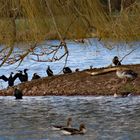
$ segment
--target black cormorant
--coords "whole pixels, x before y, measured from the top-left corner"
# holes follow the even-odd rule
[[[33,80],[41,78],[38,74],[37,76],[37,73],[34,73],[32,77],[32,81]]]
[[[8,86],[14,86],[14,81],[16,80],[17,76],[18,75],[15,75],[13,76],[14,73],[12,71],[10,75],[8,78],[4,75],[0,76],[0,79],[4,80],[6,83],[8,80]]]
[[[22,91],[16,88],[15,87],[14,93],[14,97],[15,95],[16,99],[22,99],[23,94]]]
[[[121,62],[120,62],[118,57],[116,56],[115,56],[112,61],[115,66],[117,66],[121,65]]]
[[[19,70],[19,74],[18,72],[16,75],[19,79],[21,82],[25,82],[28,81],[28,74],[27,73],[28,69],[24,69],[24,75],[23,72]]]
[[[68,73],[72,73],[72,71],[69,67],[65,67],[63,68],[63,72],[64,74]]]
[[[76,67],[75,72],[79,72],[79,68],[77,68]]]
[[[49,65],[46,71],[48,75],[49,76],[53,76],[53,72],[50,68],[50,67]]]

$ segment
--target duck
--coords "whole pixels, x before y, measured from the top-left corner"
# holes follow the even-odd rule
[[[20,69],[16,75],[16,77],[18,77],[21,82],[25,82],[28,81],[28,73],[26,72],[30,69],[24,69],[24,75],[23,73]]]
[[[53,72],[50,68],[50,67],[49,65],[46,71],[48,76],[53,76]]]
[[[61,128],[61,132],[66,135],[76,135],[81,134],[81,135],[86,133],[86,128],[84,124],[82,124],[84,123],[80,124],[79,129],[71,128],[65,128],[67,127]]]
[[[36,73],[34,73],[32,77],[32,80],[38,79],[42,78]]]
[[[4,75],[0,76],[0,79],[4,80],[6,83],[8,80],[8,86],[10,87],[14,86],[14,81],[16,80],[17,76],[15,74],[13,77],[13,74],[15,73],[11,72],[9,77],[8,78]]]
[[[118,57],[116,56],[115,56],[112,61],[115,66],[120,66],[121,64],[121,62],[120,62]]]
[[[115,98],[123,97],[122,98],[128,97],[132,95],[131,92],[123,92],[117,93],[117,91],[114,95]]]
[[[118,78],[125,79],[126,82],[128,79],[133,80],[137,78],[138,76],[138,74],[132,70],[128,69],[122,69],[124,68],[120,69],[122,68],[116,70],[116,74]]]
[[[63,70],[64,75],[65,74],[70,73],[72,73],[72,70],[68,67],[64,67]]]
[[[67,120],[66,126],[64,125],[54,125],[52,126],[52,130],[60,130],[65,127],[70,128],[71,128],[71,126],[72,118],[70,116]]]
[[[23,94],[22,91],[17,88],[15,88],[14,93],[15,99],[22,99]]]

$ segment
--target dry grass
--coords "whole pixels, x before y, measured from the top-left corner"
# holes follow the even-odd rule
[[[7,55],[4,61],[9,57],[13,49],[14,44],[18,42],[23,42],[27,44],[34,44],[39,43],[47,39],[60,39],[58,40],[73,39],[95,37],[102,38],[102,40],[106,40],[110,39],[113,41],[135,41],[140,39],[140,25],[139,27],[140,19],[139,15],[140,11],[140,2],[137,1],[131,5],[126,9],[114,15],[112,14],[107,14],[101,4],[99,0],[39,0],[2,0],[0,3],[0,43],[6,45],[10,50]]]
[[[62,1],[54,0],[10,0],[6,0],[0,4],[0,18],[1,16],[0,23],[0,42],[5,43],[9,42],[14,39],[14,41],[21,41],[26,42],[33,41],[39,42],[46,39],[51,39],[78,38],[94,37],[95,35],[102,38],[102,39],[106,39],[110,38],[114,40],[124,40],[128,41],[135,40],[139,40],[140,34],[140,25],[139,27],[140,19],[139,15],[140,11],[140,2],[135,3],[120,13],[119,13],[114,16],[107,15],[100,3],[99,0],[82,0],[78,1],[72,0],[60,0]]]

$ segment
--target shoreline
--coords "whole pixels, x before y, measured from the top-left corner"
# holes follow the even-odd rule
[[[65,74],[57,75],[50,77],[46,77],[36,80],[29,81],[24,83],[21,83],[15,86],[6,89],[0,90],[0,96],[12,96],[13,94],[14,88],[17,87],[23,91],[23,95],[26,96],[108,96],[113,95],[117,91],[118,93],[129,92],[133,94],[131,95],[140,95],[140,76],[139,78],[140,72],[140,64],[136,64],[132,65],[122,65],[122,67],[125,67],[135,71],[137,74],[138,72],[138,77],[134,81],[130,81],[124,84],[123,85],[122,80],[117,77],[115,71],[95,76],[91,76],[89,73],[102,70],[110,67],[99,68],[87,69],[82,71],[70,73],[71,74]]]

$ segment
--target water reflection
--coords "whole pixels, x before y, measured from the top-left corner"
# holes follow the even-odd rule
[[[64,97],[55,96],[51,97],[24,97],[24,99],[19,101],[14,99],[14,97],[0,97],[0,102],[1,106],[0,111],[0,139],[9,139],[20,140],[29,139],[38,140],[42,139],[59,140],[120,140],[135,140],[139,139],[140,135],[140,97],[121,98],[107,97],[102,96],[98,97]],[[85,123],[88,130],[84,136],[65,136],[58,131],[52,131],[50,127],[54,124],[64,124],[70,115],[73,119],[73,126],[78,127],[81,122]]]

